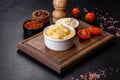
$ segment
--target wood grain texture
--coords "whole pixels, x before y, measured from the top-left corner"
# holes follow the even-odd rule
[[[74,46],[71,48],[67,50],[63,51],[54,51],[47,48],[44,43],[44,37],[42,32],[37,34],[38,35],[35,35],[18,43],[18,48],[35,59],[52,69],[57,72],[60,73],[66,69],[67,68],[71,66],[72,66],[73,63],[75,63],[81,59],[85,56],[92,53],[93,52],[98,48],[102,47],[114,38],[114,35],[111,34],[105,31],[103,31],[103,33],[101,35],[97,36],[95,36],[89,39],[90,40],[83,41],[81,42],[78,37],[77,34],[74,41]],[[90,25],[82,21],[78,21],[80,22],[80,28],[88,28],[89,25],[90,27]]]

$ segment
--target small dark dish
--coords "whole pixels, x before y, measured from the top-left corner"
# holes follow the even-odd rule
[[[33,20],[28,20],[26,21],[25,21],[23,25],[24,33],[25,36],[31,36],[36,34],[42,31],[43,31],[43,29],[44,23],[39,21]]]
[[[50,13],[46,10],[35,10],[37,11],[33,11],[32,15],[32,19],[39,20],[37,21],[42,21],[44,23],[48,23],[50,18]]]

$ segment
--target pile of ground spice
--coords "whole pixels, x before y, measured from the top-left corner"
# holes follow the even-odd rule
[[[71,77],[70,80],[99,80],[104,77],[106,77],[106,74],[109,75],[107,74],[112,75],[112,71],[116,72],[117,74],[120,70],[119,68],[115,68],[109,67],[110,68],[102,69],[97,69],[99,70],[92,72],[94,71],[88,71],[84,73],[79,75],[79,77]]]
[[[109,30],[111,31],[109,32],[114,32],[112,33],[118,37],[120,37],[120,21],[118,20],[117,20],[109,15],[109,13],[102,10],[100,10],[97,8],[93,9],[95,10],[91,10],[94,11],[95,15],[96,13],[96,18],[98,22],[98,26],[100,27],[104,30],[110,31]],[[91,13],[91,11],[86,8],[83,8],[83,11],[86,13],[90,11]]]
[[[102,71],[93,72],[89,71],[85,73],[81,74],[80,74],[78,78],[71,77],[71,80],[97,80],[101,78],[101,77],[105,77],[106,75],[105,74],[105,70],[100,70]]]

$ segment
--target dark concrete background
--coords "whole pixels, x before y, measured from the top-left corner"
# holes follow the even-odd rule
[[[95,53],[95,54],[90,56],[84,60],[80,62],[76,65],[66,71],[60,75],[50,69],[42,64],[38,62],[32,58],[24,54],[22,51],[18,50],[17,46],[16,46],[18,42],[24,39],[23,27],[23,22],[29,19],[31,19],[31,14],[34,10],[41,9],[45,9],[52,13],[53,9],[52,0],[0,0],[0,80],[71,80],[71,77],[79,77],[79,75],[88,71],[96,71],[99,69],[103,69],[112,67],[114,69],[113,71],[109,70],[107,71],[106,76],[100,80],[118,80],[120,79],[119,76],[120,72],[116,72],[114,71],[118,68],[120,68],[120,38],[117,38],[117,37],[109,44]],[[83,8],[86,8],[92,11],[93,10],[94,10],[97,6],[98,10],[103,10],[103,12],[108,12],[110,16],[111,16],[117,20],[120,20],[120,10],[119,5],[120,1],[118,0],[72,0],[68,0],[67,9],[68,16],[71,16],[71,9],[75,7],[79,7],[83,12]],[[84,13],[81,14],[81,19],[84,20],[84,16],[83,18]],[[50,25],[51,23],[51,18],[50,20]],[[98,23],[100,22],[95,21]],[[118,26],[120,26],[119,23]]]

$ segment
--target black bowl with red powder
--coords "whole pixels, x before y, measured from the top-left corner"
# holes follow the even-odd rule
[[[40,21],[35,20],[31,19],[33,20],[28,20],[24,22],[23,27],[24,31],[24,35],[31,36],[36,34],[42,31],[43,31],[43,29],[44,23]]]

